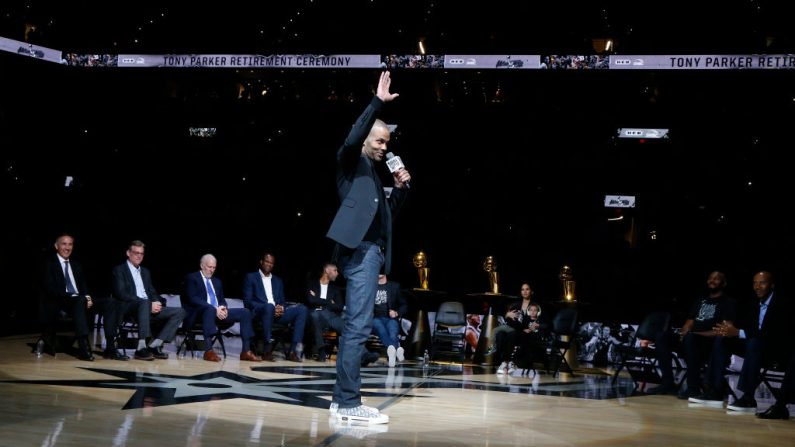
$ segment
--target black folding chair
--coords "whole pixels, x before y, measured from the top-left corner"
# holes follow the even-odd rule
[[[465,345],[466,316],[463,304],[459,302],[448,301],[441,304],[436,315],[434,327],[432,334],[430,358],[435,361],[438,355],[454,355],[459,361],[463,363],[465,356]]]
[[[578,312],[575,308],[563,308],[557,312],[553,320],[552,325],[550,348],[552,354],[559,358],[552,376],[556,376],[564,365],[567,371],[573,373],[573,370],[565,358],[565,356],[575,341],[576,337],[576,328]]]
[[[670,312],[652,312],[644,319],[631,339],[628,345],[616,345],[614,349],[620,359],[620,363],[613,376],[612,383],[614,386],[621,371],[626,368],[637,387],[637,382],[630,369],[632,367],[639,367],[644,373],[648,374],[655,370],[656,363],[655,349],[650,347],[646,344],[640,344],[639,340],[655,340],[664,332],[669,329],[671,317]]]

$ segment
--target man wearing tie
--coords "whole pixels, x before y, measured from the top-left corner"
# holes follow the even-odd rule
[[[127,261],[113,268],[113,288],[114,298],[119,301],[120,315],[131,313],[136,316],[139,328],[138,333],[139,338],[135,358],[143,360],[162,359],[168,359],[168,354],[162,351],[162,344],[171,342],[174,338],[177,330],[185,316],[185,310],[181,308],[166,308],[166,302],[156,291],[153,285],[150,271],[141,265],[144,257],[145,244],[141,241],[136,240],[131,242],[126,253]],[[162,328],[156,337],[146,347],[146,338],[151,334],[150,320],[162,323]],[[111,357],[118,352],[114,350],[110,353]]]
[[[93,361],[94,357],[88,339],[88,319],[87,312],[91,309],[98,311],[96,304],[88,292],[87,284],[81,264],[71,258],[74,245],[74,238],[68,234],[62,234],[56,239],[54,247],[57,252],[55,256],[49,256],[45,261],[44,265],[40,307],[40,319],[43,333],[41,339],[37,343],[36,350],[39,354],[48,348],[51,352],[55,353],[55,331],[56,319],[59,309],[63,309],[70,314],[73,320],[75,336],[78,342],[78,358],[87,361]],[[109,301],[102,303],[104,318],[106,322],[115,320],[115,306]],[[112,340],[111,325],[105,323],[105,334],[107,340]]]
[[[204,339],[209,341],[217,331],[216,323],[222,321],[234,323],[239,321],[242,344],[240,360],[258,362],[262,360],[252,352],[250,343],[253,336],[252,319],[250,311],[244,308],[229,309],[225,300],[221,281],[213,276],[217,266],[217,259],[211,254],[205,254],[200,261],[200,271],[188,274],[186,278],[186,299],[182,301],[187,313],[185,320],[186,327],[192,327],[197,318],[202,322]],[[207,346],[203,357],[205,361],[221,362],[220,357],[213,351],[212,346]]]

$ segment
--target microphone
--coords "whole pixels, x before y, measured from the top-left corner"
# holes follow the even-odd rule
[[[386,152],[386,164],[391,174],[401,169],[405,169],[405,166],[399,156],[395,156],[392,152]],[[407,189],[410,189],[410,184],[408,181],[404,183]]]

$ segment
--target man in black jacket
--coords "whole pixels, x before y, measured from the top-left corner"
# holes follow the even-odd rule
[[[115,307],[112,300],[94,300],[89,294],[85,275],[81,263],[71,258],[74,247],[74,238],[68,234],[62,234],[56,239],[54,247],[57,252],[55,256],[49,255],[45,261],[43,271],[40,310],[40,317],[42,328],[42,338],[37,342],[36,351],[40,353],[48,349],[54,354],[55,350],[55,327],[57,314],[61,308],[71,315],[78,344],[78,359],[92,362],[94,358],[88,339],[89,321],[88,312],[97,312],[102,314],[105,321],[115,321]],[[106,339],[111,328],[105,323]]]
[[[336,264],[329,262],[324,264],[322,273],[319,279],[311,280],[307,286],[306,302],[309,309],[314,331],[314,343],[318,353],[318,361],[325,361],[327,356],[323,334],[330,327],[340,336],[344,327],[344,322],[342,318],[342,312],[344,308],[344,296],[333,283],[338,276],[338,269]]]
[[[389,72],[385,71],[381,74],[375,96],[351,129],[343,145],[337,152],[337,190],[341,204],[327,234],[329,238],[335,241],[340,252],[340,266],[347,280],[345,316],[345,325],[336,364],[337,374],[330,411],[340,408],[336,416],[343,421],[353,420],[369,423],[388,423],[388,417],[376,409],[362,405],[360,365],[365,349],[365,343],[372,330],[373,301],[379,273],[382,267],[389,273],[392,242],[392,220],[406,197],[410,175],[403,167],[393,172],[394,187],[388,199],[375,166],[384,160],[390,136],[389,126],[375,117],[385,103],[394,100],[398,95],[390,92],[391,80]]]

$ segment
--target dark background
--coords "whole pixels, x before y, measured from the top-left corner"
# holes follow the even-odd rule
[[[481,263],[488,254],[497,258],[503,293],[517,294],[521,280],[530,280],[540,301],[560,298],[559,268],[570,264],[588,321],[636,322],[654,308],[684,309],[703,290],[707,274],[714,269],[726,271],[733,295],[749,298],[753,272],[772,269],[782,292],[792,291],[791,168],[795,94],[794,71],[417,71],[393,71],[393,89],[402,96],[387,106],[382,118],[399,126],[389,149],[401,156],[413,175],[411,197],[397,219],[392,278],[411,288],[418,284],[411,258],[420,248],[428,254],[431,287],[459,296],[489,288]],[[304,282],[332,252],[324,236],[338,204],[334,185],[334,155],[353,122],[375,93],[377,70],[112,69],[66,67],[4,53],[0,57],[0,183],[4,226],[0,267],[4,290],[3,333],[27,331],[35,313],[36,262],[53,251],[53,240],[64,230],[76,236],[75,257],[87,264],[92,295],[109,294],[110,268],[123,261],[127,242],[137,238],[147,243],[146,261],[161,293],[179,293],[181,280],[207,251],[216,255],[228,297],[240,296],[243,274],[255,270],[262,249],[276,253],[275,273],[283,277],[293,298],[301,296]],[[11,2],[0,7],[0,35],[67,51],[106,53],[254,53],[414,54],[420,37],[431,54],[594,54],[602,50],[593,42],[607,37],[615,39],[615,52],[626,54],[779,54],[792,52],[792,35],[784,7],[771,2],[706,2],[697,7],[626,6],[606,1],[573,12],[566,3],[545,10],[499,1],[478,12],[433,2],[355,1],[341,9],[329,2],[298,2],[289,6],[161,7],[145,0],[133,7]],[[615,138],[618,127],[670,128],[669,140],[626,140]],[[623,221],[607,221],[616,212],[603,206],[605,194],[637,195],[637,208],[625,211]],[[190,126],[218,128],[214,138],[189,137]],[[74,176],[74,185],[65,188],[64,176]]]

